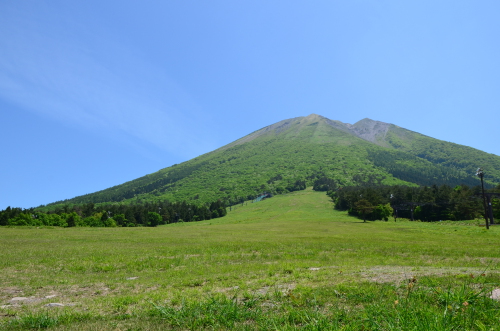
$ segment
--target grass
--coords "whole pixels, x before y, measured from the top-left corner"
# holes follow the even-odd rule
[[[194,223],[183,223],[150,228],[0,228],[0,329],[101,330],[229,329],[254,330],[278,329],[331,330],[498,330],[500,317],[500,303],[488,298],[490,291],[500,286],[500,253],[498,249],[500,226],[488,230],[470,223],[379,222],[363,222],[334,210],[326,195],[307,190],[234,207],[225,218]],[[29,298],[17,304],[9,303],[14,296]],[[63,303],[65,307],[46,307],[51,302]]]

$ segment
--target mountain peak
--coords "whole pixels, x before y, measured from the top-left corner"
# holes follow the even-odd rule
[[[353,124],[346,123],[336,120],[331,120],[319,114],[312,113],[304,117],[297,117],[284,120],[278,122],[267,126],[218,149],[223,150],[230,147],[246,143],[265,135],[279,135],[287,131],[290,135],[290,129],[296,133],[310,125],[320,124],[324,124],[336,130],[341,131],[350,135],[381,146],[389,147],[384,139],[388,131],[392,124],[390,124],[365,118]]]
[[[323,119],[324,119],[326,118],[322,116],[317,114],[311,113],[311,114],[305,117],[304,119],[308,121],[317,121]]]
[[[365,185],[419,185],[446,184],[452,186],[464,184],[471,186],[476,184],[478,179],[471,175],[477,167],[477,160],[481,160],[482,166],[488,170],[487,184],[496,186],[500,181],[500,157],[462,146],[437,140],[391,124],[365,118],[353,124],[343,123],[313,113],[307,116],[286,119],[260,129],[216,150],[177,165],[162,169],[157,172],[105,190],[66,201],[66,203],[134,202],[148,200],[166,199],[172,201],[183,201],[198,200],[201,204],[219,199],[230,202],[251,199],[261,192],[282,193],[313,185],[315,181],[324,178],[334,181],[337,186]]]
[[[383,141],[391,125],[387,123],[378,121],[372,120],[368,118],[365,118],[355,123],[351,128],[352,133],[361,138],[368,141],[378,144],[380,144],[380,141]]]

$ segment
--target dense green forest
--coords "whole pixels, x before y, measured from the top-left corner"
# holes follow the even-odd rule
[[[477,178],[466,172],[455,167],[444,167],[419,157],[397,150],[371,150],[368,157],[375,165],[385,169],[396,178],[409,182],[428,186],[438,184],[436,185],[446,184],[452,186],[464,184],[473,186],[478,184]]]
[[[220,201],[200,205],[178,202],[161,201],[129,204],[104,204],[96,205],[91,203],[76,205],[64,205],[55,209],[45,212],[32,208],[28,209],[14,208],[9,207],[4,210],[0,211],[0,225],[31,226],[60,226],[64,227],[85,226],[95,227],[136,226],[154,226],[171,223],[199,221],[222,217],[227,214],[225,203]]]
[[[455,177],[464,176],[469,176],[475,173],[476,168],[481,167],[488,170],[485,179],[487,186],[491,187],[499,184],[500,174],[500,169],[499,156],[481,151],[470,147],[439,140],[414,132],[392,125],[390,130],[387,132],[385,140],[389,146],[401,152],[408,153],[437,166],[452,170],[455,174]],[[475,185],[471,183],[466,183],[469,185]]]
[[[455,220],[467,220],[484,217],[484,209],[480,186],[470,187],[466,185],[460,185],[453,188],[447,185],[418,187],[398,186],[354,187],[344,187],[328,191],[328,195],[332,198],[336,209],[347,211],[352,215],[371,220],[387,220],[390,216],[424,221]],[[499,199],[493,199],[494,218],[500,218],[500,203]],[[500,185],[489,192],[500,192]]]

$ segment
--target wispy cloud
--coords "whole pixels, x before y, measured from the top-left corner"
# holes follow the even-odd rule
[[[0,14],[0,29],[4,32],[0,36],[0,91],[0,97],[29,110],[41,113],[59,120],[91,128],[104,129],[117,134],[126,134],[159,146],[165,150],[179,154],[192,156],[214,148],[204,134],[203,138],[189,134],[194,131],[207,134],[201,123],[207,120],[189,95],[163,72],[162,68],[147,63],[129,47],[117,43],[104,32],[95,38],[101,39],[96,42],[87,40],[76,32],[64,31],[64,26],[54,27],[40,21],[40,17],[33,12],[23,11],[5,6],[4,14]],[[202,121],[192,121],[193,117],[203,119]]]

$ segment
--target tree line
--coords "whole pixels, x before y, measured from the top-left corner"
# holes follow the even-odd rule
[[[387,220],[389,216],[432,222],[430,221],[451,220],[455,221],[473,219],[484,216],[484,210],[480,186],[470,187],[466,185],[458,185],[453,188],[447,185],[432,185],[419,187],[399,186],[355,187],[344,187],[331,190],[327,193],[332,199],[335,209],[347,212],[351,215],[370,220]],[[500,215],[500,202],[495,198],[493,202],[494,214],[497,219]],[[489,191],[500,192],[500,186]]]
[[[97,205],[91,202],[84,204],[71,205],[67,204],[50,211],[41,211],[34,208],[25,209],[8,207],[0,212],[0,225],[31,226],[53,226],[70,227],[79,226],[102,227],[111,227],[120,226],[124,227],[143,226],[154,226],[171,223],[199,221],[222,217],[227,214],[225,203],[219,200],[214,202],[198,205],[182,202],[157,201],[153,202],[140,202],[129,204],[110,203]]]

